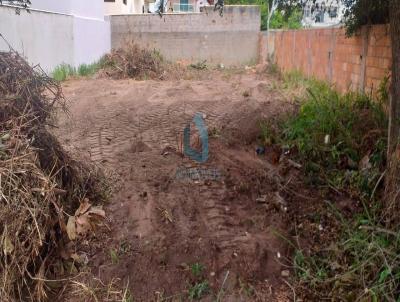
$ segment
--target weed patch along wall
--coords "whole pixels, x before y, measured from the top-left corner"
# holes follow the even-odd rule
[[[261,125],[262,140],[268,144],[275,143],[301,168],[303,176],[302,185],[318,196],[314,201],[304,200],[297,204],[299,198],[295,196],[292,206],[295,210],[292,218],[294,231],[292,244],[293,258],[289,260],[289,266],[293,268],[294,274],[292,280],[294,295],[307,301],[397,301],[400,293],[400,262],[398,256],[400,252],[400,234],[394,229],[386,229],[382,220],[381,202],[387,143],[387,116],[385,110],[387,103],[387,94],[382,90],[376,93],[376,99],[358,92],[338,93],[327,83],[302,76],[300,72],[292,72],[282,75],[282,90],[290,92],[297,92],[298,107],[295,113],[284,116],[278,125],[269,125],[267,121]]]

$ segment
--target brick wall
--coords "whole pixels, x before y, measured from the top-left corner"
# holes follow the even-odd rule
[[[345,37],[345,30],[341,28],[297,30],[285,31],[270,31],[269,36],[263,31],[261,38],[261,58],[268,58],[275,63],[284,71],[299,70],[308,76],[312,76],[333,83],[339,91],[358,90],[368,93],[376,91],[383,78],[389,73],[391,64],[391,50],[389,32],[387,25],[378,25],[371,28],[369,33],[365,27],[357,36],[349,38]]]

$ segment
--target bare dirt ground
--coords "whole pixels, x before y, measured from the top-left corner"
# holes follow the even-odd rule
[[[291,106],[274,88],[269,76],[250,70],[237,72],[208,71],[201,79],[173,81],[145,81],[98,79],[69,80],[63,86],[65,95],[71,102],[70,117],[61,117],[59,133],[62,143],[74,152],[89,158],[117,176],[117,188],[106,208],[109,230],[97,235],[96,239],[82,249],[88,258],[88,266],[93,276],[100,279],[106,284],[117,277],[128,287],[133,301],[189,301],[189,296],[196,292],[196,285],[208,283],[210,289],[201,297],[202,301],[268,301],[290,301],[281,293],[287,292],[281,271],[286,269],[282,262],[288,251],[287,243],[275,234],[286,229],[285,213],[255,200],[262,195],[267,195],[270,200],[277,192],[272,175],[276,172],[273,153],[262,157],[255,155],[259,119],[272,119]],[[207,163],[199,164],[181,154],[183,128],[197,112],[202,113],[210,135],[210,155]],[[213,169],[220,172],[221,178],[213,180],[177,179],[177,170],[189,168]]]

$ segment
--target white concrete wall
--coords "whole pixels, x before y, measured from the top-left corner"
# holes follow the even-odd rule
[[[110,24],[108,17],[104,20],[103,14],[100,19],[94,16],[103,11],[102,5],[98,5],[100,2],[97,0],[70,0],[68,6],[66,1],[62,6],[53,7],[59,13],[52,13],[39,11],[31,9],[29,14],[25,10],[21,10],[21,15],[15,15],[15,8],[4,6],[0,6],[0,32],[8,41],[14,49],[24,54],[30,63],[35,64],[40,64],[44,70],[51,72],[57,66],[63,63],[69,64],[76,67],[84,63],[89,64],[94,62],[101,58],[101,56],[110,51],[111,46],[110,37]],[[86,11],[87,7],[92,1],[96,1],[98,7],[92,11],[92,16],[81,17],[70,14],[65,14],[66,11]],[[0,38],[0,50],[8,50],[8,46]],[[34,1],[38,6],[40,1],[45,5],[46,1],[55,2],[62,2],[58,0],[36,0]],[[78,3],[74,1],[88,1],[86,4]]]
[[[73,27],[74,32],[73,36],[74,38],[74,65],[78,66],[81,64],[89,64],[94,62],[101,58],[106,53],[110,51],[111,47],[110,21],[93,20],[80,18],[74,18]]]
[[[73,20],[71,16],[32,11],[30,14],[22,9],[20,15],[15,15],[15,8],[4,7],[0,7],[0,32],[14,49],[21,53],[33,64],[40,64],[44,70],[51,71],[56,66],[64,62],[68,64],[74,65]],[[9,50],[7,45],[0,37],[0,50]]]

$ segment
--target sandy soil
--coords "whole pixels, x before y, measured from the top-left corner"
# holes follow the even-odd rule
[[[271,176],[277,168],[265,157],[256,156],[255,150],[259,119],[272,119],[290,105],[276,92],[270,79],[251,70],[240,72],[210,72],[205,79],[173,81],[144,81],[99,79],[71,80],[63,85],[65,95],[71,102],[70,117],[61,117],[59,132],[62,143],[71,150],[87,157],[115,174],[118,180],[117,189],[106,208],[110,229],[86,248],[90,268],[94,276],[106,283],[115,278],[120,278],[123,284],[129,284],[129,289],[135,301],[189,301],[188,292],[195,285],[207,280],[210,289],[201,301],[214,301],[218,294],[221,301],[287,301],[282,293],[284,284],[282,280],[283,260],[288,251],[285,241],[276,236],[275,230],[285,232],[284,213],[255,200],[263,194],[272,199],[277,190]],[[199,164],[181,154],[183,128],[197,112],[203,113],[210,135],[210,155],[207,163]],[[177,179],[176,171],[190,168],[215,169],[222,175],[219,179]],[[203,268],[200,272],[193,272],[194,263]]]

